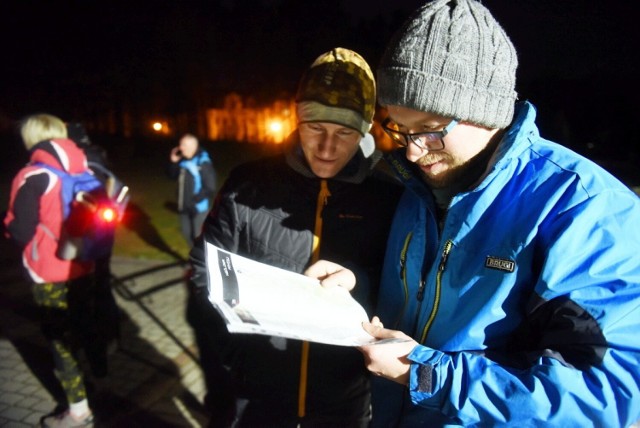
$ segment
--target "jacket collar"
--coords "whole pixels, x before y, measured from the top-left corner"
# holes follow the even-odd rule
[[[53,139],[51,140],[45,140],[38,143],[31,149],[30,160],[33,163],[42,163],[61,170],[71,173],[79,173],[84,171],[88,168],[86,155],[71,139]]]

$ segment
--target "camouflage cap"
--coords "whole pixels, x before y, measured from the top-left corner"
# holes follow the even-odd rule
[[[309,122],[328,122],[340,124],[357,130],[363,135],[370,130],[375,110],[376,96],[375,82],[372,71],[366,61],[356,52],[343,48],[335,48],[318,57],[304,74],[299,84],[298,91],[296,96],[298,119],[300,123]]]

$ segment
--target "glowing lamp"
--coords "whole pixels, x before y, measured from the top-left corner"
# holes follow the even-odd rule
[[[281,132],[283,128],[283,125],[281,121],[277,120],[272,120],[269,124],[269,129],[272,133],[276,134]]]

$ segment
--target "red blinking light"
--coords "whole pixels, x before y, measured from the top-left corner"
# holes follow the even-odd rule
[[[100,218],[106,222],[113,222],[117,217],[115,210],[112,208],[103,208],[100,213]]]

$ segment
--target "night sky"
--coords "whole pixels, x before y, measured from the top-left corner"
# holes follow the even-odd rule
[[[224,95],[233,91],[253,98],[257,104],[292,94],[302,71],[321,53],[335,46],[351,48],[362,54],[375,69],[386,42],[409,13],[424,2],[416,0],[315,0],[277,0],[267,1],[215,0],[204,2],[107,2],[87,1],[65,2],[6,0],[0,3],[0,30],[3,41],[0,92],[0,120],[12,120],[37,111],[48,111],[61,116],[81,119],[84,113],[120,105],[174,115],[194,108],[219,107]],[[531,99],[540,107],[552,106],[554,115],[573,116],[574,127],[617,126],[638,117],[638,41],[640,37],[639,8],[637,0],[483,0],[514,41],[519,54],[518,89],[521,98]],[[629,138],[639,146],[635,131]],[[552,126],[552,117],[549,113],[547,121]]]

